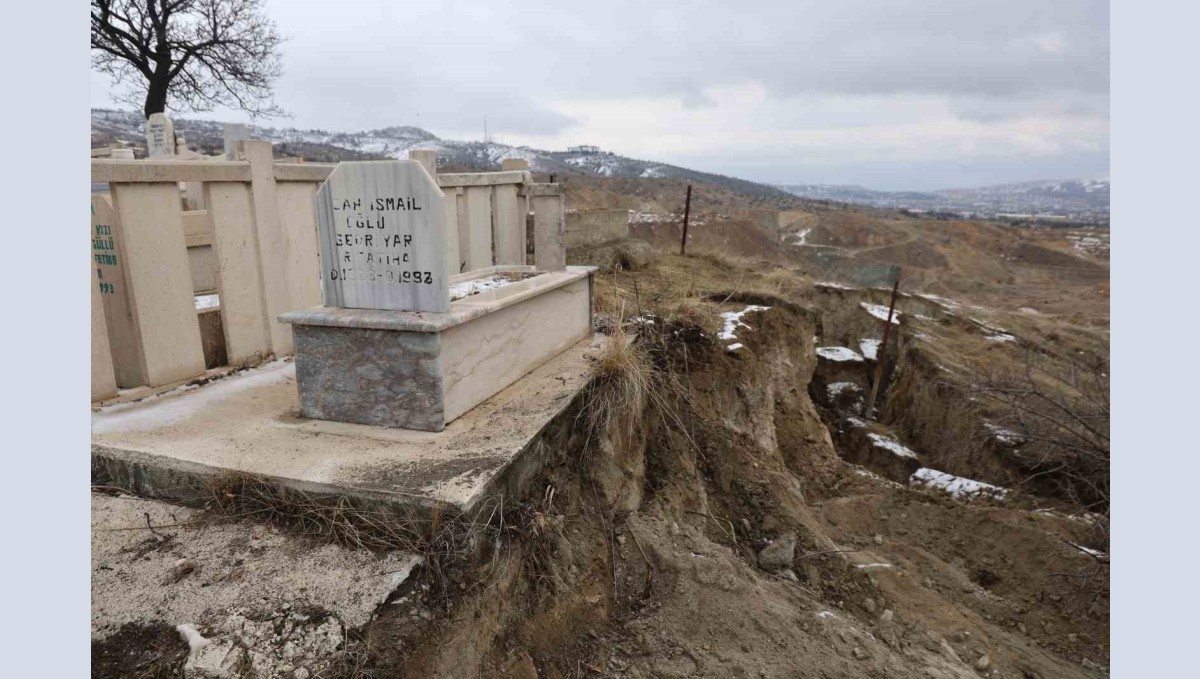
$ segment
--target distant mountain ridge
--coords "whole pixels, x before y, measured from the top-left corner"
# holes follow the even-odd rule
[[[409,126],[394,126],[368,131],[347,133],[322,130],[253,126],[254,137],[271,141],[286,155],[297,155],[316,162],[363,159],[404,158],[410,149],[430,149],[438,151],[439,164],[482,170],[497,170],[504,159],[515,158],[528,159],[532,172],[627,178],[671,178],[720,186],[745,195],[782,200],[795,200],[792,194],[776,187],[713,173],[706,173],[663,163],[635,159],[589,148],[564,151],[548,151],[493,142],[444,140],[421,128]],[[107,109],[91,109],[92,145],[99,146],[118,140],[135,145],[144,145],[144,118],[140,113]],[[176,134],[185,138],[190,147],[212,153],[223,149],[223,122],[179,118],[173,120]]]
[[[851,185],[778,185],[782,189],[798,196],[810,199],[843,202],[880,208],[901,209],[924,212],[950,212],[969,217],[1065,219],[1084,222],[1107,223],[1109,218],[1110,180],[1046,180],[961,189],[951,189],[928,192],[895,192],[879,191]]]

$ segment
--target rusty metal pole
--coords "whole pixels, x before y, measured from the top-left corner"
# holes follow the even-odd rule
[[[690,183],[687,187],[683,225],[680,254],[682,256],[686,254],[686,248],[690,210],[690,203],[692,192],[692,186]]]
[[[900,277],[900,271],[898,267],[896,277],[891,295],[887,319],[885,323],[883,337],[879,349],[876,354],[876,367],[869,397],[864,409],[863,416],[869,419],[873,418],[873,411],[883,373],[883,367],[887,354],[887,349],[897,296]]]

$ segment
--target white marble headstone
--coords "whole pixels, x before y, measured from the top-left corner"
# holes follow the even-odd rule
[[[421,164],[412,160],[341,162],[317,191],[316,199],[325,306],[345,308],[443,312],[449,309],[448,273],[446,267],[446,233],[443,221],[442,191]]]
[[[147,153],[149,158],[159,158],[175,155],[175,142],[173,124],[169,118],[162,113],[155,113],[150,115],[146,122],[145,129],[147,145]]]
[[[236,124],[230,123],[223,126],[223,137],[225,154],[227,159],[232,160],[237,160],[237,141],[244,140],[250,138],[250,130],[248,126],[244,124]]]

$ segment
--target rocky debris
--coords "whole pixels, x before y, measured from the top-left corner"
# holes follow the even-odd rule
[[[188,558],[180,558],[173,566],[165,579],[164,584],[174,584],[191,573],[195,570],[195,564],[193,560]]]
[[[991,660],[989,654],[982,654],[974,664],[974,668],[978,671],[982,672],[988,670],[991,665]]]
[[[776,571],[791,567],[795,555],[796,539],[795,532],[786,532],[761,550],[758,555],[758,566],[764,570]]]
[[[190,645],[191,651],[184,666],[184,676],[190,679],[228,679],[248,674],[258,677],[308,677],[325,671],[337,658],[337,653],[345,641],[343,625],[336,617],[316,609],[288,607],[266,612],[238,609],[233,611],[205,638],[192,624],[181,624],[177,628]]]
[[[192,509],[128,496],[116,497],[93,493],[92,588],[92,638],[99,640],[111,635],[127,622],[161,621],[173,626],[183,623],[198,624],[224,619],[232,610],[281,610],[306,606],[326,611],[352,628],[368,623],[378,604],[389,597],[421,561],[417,555],[394,552],[380,556],[370,552],[304,542],[261,524],[205,524],[155,529],[169,538],[155,539],[144,529],[148,515],[153,526],[184,524],[195,515]]]

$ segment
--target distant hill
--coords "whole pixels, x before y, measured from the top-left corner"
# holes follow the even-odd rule
[[[1058,180],[1054,181],[1037,181],[964,189],[952,189],[929,192],[895,192],[877,191],[858,186],[836,185],[780,185],[781,189],[804,198],[857,204],[880,208],[903,209],[920,212],[947,212],[972,217],[1019,219],[1032,218],[1049,220],[1064,219],[1078,222],[1107,223],[1109,218],[1110,180]]]
[[[667,178],[715,185],[745,196],[783,201],[796,200],[791,194],[779,188],[717,174],[701,172],[667,164],[630,158],[590,148],[564,151],[547,151],[492,142],[446,140],[418,127],[396,126],[361,132],[334,132],[316,129],[279,128],[253,126],[254,137],[275,142],[277,154],[300,156],[315,162],[333,162],[341,160],[404,158],[410,149],[432,149],[438,152],[440,166],[468,170],[496,170],[505,158],[520,158],[529,160],[532,172],[547,174],[580,175],[616,178]],[[140,113],[106,109],[92,109],[92,147],[102,146],[117,140],[144,147],[144,119]],[[179,118],[173,121],[177,135],[185,137],[189,147],[208,153],[220,152],[223,148],[223,122]]]

